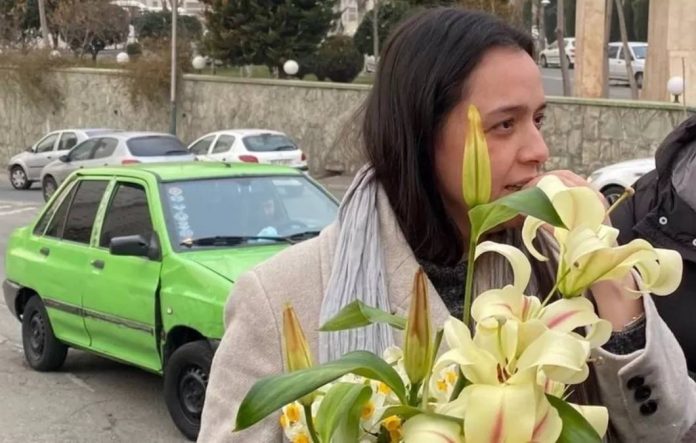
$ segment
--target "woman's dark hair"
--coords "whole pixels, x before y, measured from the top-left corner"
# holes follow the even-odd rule
[[[491,15],[457,8],[435,8],[416,14],[401,24],[390,36],[384,47],[373,87],[365,104],[362,134],[367,157],[375,169],[376,176],[386,193],[404,234],[417,258],[444,264],[456,263],[463,256],[463,241],[455,223],[447,214],[436,184],[434,165],[434,147],[437,134],[447,116],[461,99],[467,79],[488,50],[497,47],[519,48],[533,56],[533,41],[531,37]]]

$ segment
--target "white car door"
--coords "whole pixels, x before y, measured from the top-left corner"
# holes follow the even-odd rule
[[[217,139],[213,145],[209,158],[214,161],[237,161],[237,158],[231,151],[235,141],[235,137],[231,135],[225,134],[220,134]]]
[[[55,149],[55,154],[53,159],[57,159],[59,157],[68,153],[79,141],[79,139],[76,133],[72,131],[63,131],[60,136],[60,138],[54,149]]]
[[[196,141],[188,147],[188,151],[192,154],[195,155],[198,160],[207,160],[217,135],[211,135],[202,138]]]
[[[557,42],[555,42],[550,45],[549,45],[547,53],[547,59],[549,64],[557,65],[561,64],[560,63],[559,51]]]
[[[35,145],[33,155],[28,156],[26,162],[28,169],[27,174],[30,179],[38,178],[43,167],[57,158],[56,154],[54,150],[60,135],[60,131],[56,131],[48,134]]]

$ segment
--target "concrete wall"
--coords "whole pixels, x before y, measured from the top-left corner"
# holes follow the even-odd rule
[[[312,172],[339,171],[354,172],[363,162],[357,146],[355,124],[348,126],[369,90],[369,86],[289,81],[233,79],[216,76],[187,75],[183,78],[178,111],[178,135],[186,143],[210,131],[226,128],[245,127],[260,127],[278,129],[291,135],[307,154]],[[36,141],[45,132],[65,127],[113,127],[125,129],[167,131],[169,124],[169,107],[165,95],[161,104],[144,103],[134,106],[130,103],[128,90],[119,71],[80,69],[56,71],[51,77],[64,92],[64,105],[55,111],[46,105],[38,107],[12,82],[7,80],[7,71],[0,67],[0,162],[6,163],[10,156]],[[550,167],[571,169],[581,173],[588,173],[597,167],[618,161],[651,155],[659,143],[670,130],[685,118],[685,109],[671,104],[548,97],[549,105],[544,132],[552,154]]]

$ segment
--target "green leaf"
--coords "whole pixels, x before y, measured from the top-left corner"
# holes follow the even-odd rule
[[[459,418],[423,410],[413,406],[405,405],[399,405],[387,408],[380,419],[380,421],[394,415],[401,417],[403,421],[405,421],[414,416],[423,414],[452,422],[461,425],[463,424],[463,420]]]
[[[601,443],[602,439],[594,429],[580,413],[566,402],[554,396],[546,394],[546,396],[550,403],[557,411],[563,423],[562,431],[556,443],[593,443],[591,442]]]
[[[367,385],[348,383],[338,383],[329,390],[323,399],[318,411],[316,420],[319,437],[321,442],[344,443],[353,443],[359,440],[359,425],[362,408],[372,396],[372,389]]]
[[[397,396],[402,403],[407,402],[404,384],[396,371],[386,362],[374,354],[366,351],[355,351],[345,355],[340,359],[317,366],[285,374],[270,376],[262,379],[255,383],[242,402],[237,413],[235,430],[242,430],[248,428],[282,407],[349,373],[384,382]]]
[[[531,216],[542,220],[556,227],[564,227],[563,222],[545,193],[537,186],[507,195],[493,202],[475,207],[468,212],[472,228],[472,232],[476,232],[479,236],[501,224],[510,220],[519,214]]]
[[[406,325],[406,319],[402,317],[387,313],[379,309],[371,307],[358,300],[357,300],[343,307],[336,315],[321,326],[320,331],[335,331],[349,329],[366,326],[375,323],[385,323],[399,330],[403,330]]]

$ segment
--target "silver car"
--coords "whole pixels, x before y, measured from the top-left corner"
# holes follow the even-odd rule
[[[64,129],[50,132],[24,151],[12,157],[8,163],[9,180],[13,188],[22,190],[30,188],[33,182],[39,181],[42,169],[50,162],[69,152],[69,150],[79,143],[89,138],[116,131],[115,129],[97,128],[93,129]]]
[[[58,187],[70,174],[79,169],[92,167],[175,161],[195,161],[195,156],[187,151],[182,142],[172,134],[152,132],[115,132],[88,139],[77,145],[66,154],[45,166],[41,173],[41,180],[44,199],[48,200]]]

